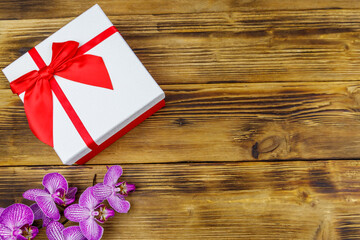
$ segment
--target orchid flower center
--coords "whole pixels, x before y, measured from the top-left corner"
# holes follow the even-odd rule
[[[123,195],[127,195],[127,187],[126,182],[124,182],[120,184],[118,188],[116,188],[116,192],[119,192]]]
[[[99,216],[99,212],[97,211],[92,211],[91,213],[92,217],[93,215],[94,217]]]
[[[34,232],[31,226],[27,225],[24,225],[22,228],[17,230],[18,232],[17,236],[18,235],[21,235],[27,239],[30,240],[34,238],[35,236],[34,237]]]
[[[123,182],[120,186],[119,185],[121,194],[125,195],[126,193],[127,195],[127,186],[125,181],[124,184]]]
[[[64,206],[66,205],[65,201],[66,199],[65,195],[66,195],[65,191],[62,189],[58,189],[60,190],[55,190],[57,191],[50,196],[55,200],[55,201],[58,205],[62,205]]]
[[[103,204],[101,205],[97,208],[98,215],[95,218],[101,223],[103,223],[109,218],[115,215],[114,211],[111,209],[109,209],[104,205]]]

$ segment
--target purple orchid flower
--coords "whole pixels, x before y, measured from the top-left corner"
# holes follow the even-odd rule
[[[34,220],[34,215],[30,207],[23,204],[18,203],[9,206],[3,211],[1,215],[0,226],[0,238],[4,240],[31,240],[35,238],[39,231],[37,227],[31,226]]]
[[[60,214],[56,204],[66,206],[70,204],[75,201],[75,195],[77,191],[77,187],[68,188],[68,184],[64,176],[58,173],[49,173],[44,176],[42,183],[45,188],[44,190],[40,189],[31,189],[26,191],[23,195],[24,198],[29,200],[36,201],[39,207],[46,216],[47,217],[57,221],[60,219]]]
[[[101,204],[102,201],[97,200],[92,194],[92,187],[88,187],[82,194],[79,199],[79,204],[75,204],[71,205],[65,209],[64,213],[65,217],[71,221],[75,222],[79,222],[80,228],[83,234],[87,239],[92,240],[97,240],[101,239],[104,230],[97,222],[103,223],[110,217],[114,216],[115,212],[111,209],[108,209],[105,205]]]
[[[120,213],[127,213],[130,208],[130,203],[125,200],[125,196],[127,196],[129,192],[135,191],[135,184],[129,184],[126,182],[121,182],[117,183],[118,179],[122,174],[122,168],[117,165],[114,166],[110,167],[105,175],[103,183],[96,184],[93,188],[93,194],[96,199],[102,201],[106,199],[112,208],[116,211]]]
[[[48,217],[44,214],[36,202],[34,205],[33,203],[30,207],[32,210],[34,214],[34,220],[38,220],[41,219],[43,223],[42,225],[43,227],[47,227],[50,223],[54,221],[54,220]]]
[[[46,230],[46,233],[49,240],[87,240],[85,236],[82,233],[79,226],[72,226],[65,228],[64,227],[61,223],[57,222],[54,221],[49,224]]]

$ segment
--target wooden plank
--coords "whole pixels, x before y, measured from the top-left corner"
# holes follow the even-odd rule
[[[137,190],[128,197],[132,205],[129,214],[120,214],[103,225],[105,229],[104,239],[200,239],[205,237],[209,239],[360,239],[359,194],[360,182],[359,161],[317,161],[313,162],[295,161],[296,162],[250,163],[176,164],[143,164],[123,165],[124,171],[123,180],[136,184]],[[5,207],[14,202],[32,203],[22,198],[22,193],[29,188],[41,187],[41,181],[44,174],[51,172],[59,172],[67,178],[71,186],[78,186],[81,192],[93,182],[94,175],[97,174],[97,182],[101,181],[106,170],[105,166],[92,166],[70,167],[0,167],[0,206]],[[46,239],[42,234],[39,239]]]
[[[359,9],[360,5],[358,1],[354,0],[319,0],[315,2],[310,0],[295,0],[290,2],[279,0],[241,0],[237,1],[229,0],[204,0],[200,1],[182,0],[175,0],[171,1],[163,0],[154,0],[150,1],[144,0],[134,0],[130,1],[124,0],[103,0],[99,2],[94,0],[88,1],[80,0],[75,3],[70,0],[66,0],[59,2],[54,1],[34,0],[21,1],[13,0],[3,0],[0,4],[0,19],[23,19],[46,18],[73,17],[78,15],[98,2],[105,12],[110,15],[115,15],[119,16],[125,14],[129,15],[148,14],[188,13],[245,11],[272,10],[291,10],[320,9],[325,8],[330,10],[342,8],[353,9]]]
[[[152,15],[131,15],[109,16],[132,48],[159,84],[207,83],[242,82],[290,82],[313,81],[360,81],[360,17],[358,10],[310,10],[306,11],[286,11],[176,14]],[[73,18],[54,19],[6,20],[0,21],[0,67],[2,69]],[[0,88],[9,88],[8,83],[1,73],[0,82]]]
[[[329,159],[360,158],[360,124],[359,118],[360,104],[360,85],[353,82],[339,82],[325,83],[308,82],[304,83],[289,83],[285,86],[281,83],[242,84],[168,85],[161,86],[165,89],[167,105],[88,163],[97,164],[121,162],[128,163],[178,162],[187,161],[239,161],[308,159]],[[51,148],[44,145],[34,137],[28,127],[21,101],[8,90],[0,90],[0,165],[54,165],[61,164]]]

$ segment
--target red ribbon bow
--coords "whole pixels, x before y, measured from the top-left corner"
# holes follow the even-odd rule
[[[60,43],[53,43],[52,48],[52,58],[51,63],[47,66],[43,67],[39,70],[34,70],[18,78],[10,83],[11,88],[14,93],[19,94],[25,91],[24,106],[30,127],[33,133],[43,142],[53,147],[53,107],[52,90],[54,85],[58,86],[54,77],[55,75],[77,82],[85,84],[109,89],[113,89],[110,77],[102,58],[94,55],[84,54],[78,51],[79,43],[71,41]]]

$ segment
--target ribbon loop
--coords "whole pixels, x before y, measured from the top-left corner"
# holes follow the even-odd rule
[[[54,75],[60,76],[69,80],[75,81],[83,84],[110,89],[113,89],[110,77],[103,60],[101,57],[87,54],[77,54],[79,43],[71,41],[60,43],[53,43],[52,48],[52,60],[49,66],[41,66],[39,71],[35,70],[25,74],[10,83],[11,88],[14,93],[19,94],[25,91],[24,106],[31,130],[41,141],[53,147],[53,106],[52,91],[57,84],[53,84],[55,80]],[[59,98],[63,106],[68,106],[65,112],[74,111],[69,102],[63,104]],[[76,116],[77,127],[82,124],[75,112],[71,114]],[[92,141],[85,141],[88,146],[96,144]],[[32,51],[37,53],[35,49]],[[84,131],[88,134],[85,128]],[[65,96],[61,98],[64,100]],[[87,139],[91,138],[89,135]]]

